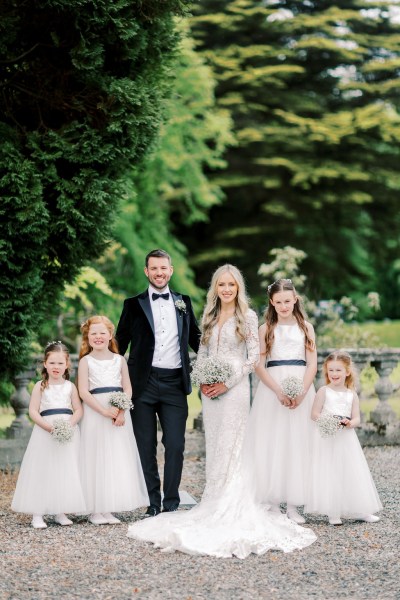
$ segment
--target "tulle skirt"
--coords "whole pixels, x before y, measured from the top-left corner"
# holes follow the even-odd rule
[[[124,426],[120,427],[114,426],[112,420],[101,415],[85,404],[84,409],[84,416],[81,422],[81,464],[82,484],[88,511],[94,513],[131,511],[139,507],[148,505],[149,501],[129,411],[126,411],[126,421]],[[109,406],[108,401],[109,394],[96,394],[96,400],[105,407]]]
[[[75,426],[73,439],[69,443],[61,444],[55,441],[50,433],[35,424],[23,459],[11,507],[14,511],[23,513],[43,515],[47,514],[72,513],[82,514],[86,512],[86,505],[81,484],[79,468],[79,456],[80,436],[79,427]],[[43,417],[46,421],[51,422],[61,418],[70,419],[70,415],[57,414]]]
[[[265,507],[255,504],[251,490],[246,488],[242,477],[238,474],[221,492],[217,497],[208,497],[190,511],[182,511],[171,513],[163,513],[156,517],[136,522],[129,527],[127,535],[134,539],[151,542],[165,552],[178,551],[193,555],[205,555],[222,558],[235,556],[243,560],[252,553],[260,555],[272,549],[288,552],[304,548],[314,542],[316,537],[312,530],[296,525],[283,514],[279,515],[268,511]]]
[[[356,433],[354,429],[342,429],[334,437],[322,438],[314,423],[314,430],[312,440],[312,455],[310,479],[310,485],[304,512],[324,514],[333,517],[358,518],[368,514],[372,514],[383,509],[365,457]]]
[[[244,446],[244,463],[248,465],[249,484],[255,491],[256,501],[268,504],[287,503],[298,507],[305,503],[309,479],[310,439],[312,430],[311,411],[315,393],[312,385],[299,407],[291,409],[281,405],[274,392],[260,381],[254,399],[250,414]],[[305,366],[285,366],[270,367],[268,370],[277,382],[291,375],[304,378]]]

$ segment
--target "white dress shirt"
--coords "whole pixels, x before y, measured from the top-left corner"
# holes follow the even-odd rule
[[[155,345],[152,366],[161,368],[172,369],[180,368],[182,366],[181,361],[176,312],[172,295],[168,287],[162,291],[163,294],[169,293],[168,301],[161,297],[155,300],[152,299],[152,293],[160,294],[160,291],[149,285],[149,296],[151,308],[153,316],[155,331]]]

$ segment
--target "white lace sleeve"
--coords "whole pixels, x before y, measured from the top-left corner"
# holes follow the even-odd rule
[[[199,348],[197,354],[197,360],[200,361],[205,359],[208,355],[209,349],[207,345],[202,345],[204,344],[200,343]]]
[[[246,340],[245,338],[247,358],[244,362],[241,369],[232,375],[225,383],[226,387],[229,389],[235,385],[245,376],[247,376],[255,370],[260,358],[260,354],[258,330],[258,318],[256,314],[253,310],[249,310],[246,315]]]

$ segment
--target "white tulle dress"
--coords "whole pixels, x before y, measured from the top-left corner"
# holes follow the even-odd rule
[[[126,411],[126,417],[124,426],[115,426],[111,419],[105,417],[85,404],[83,417],[81,421],[81,469],[83,490],[89,512],[94,513],[131,511],[139,507],[148,505],[149,501],[129,411]],[[98,360],[88,355],[89,390],[103,407],[109,406],[109,392],[96,393],[97,389],[106,387],[122,390],[121,363],[124,358],[117,354],[110,360]]]
[[[86,505],[82,489],[79,470],[79,457],[80,435],[78,425],[74,429],[74,434],[71,442],[64,444],[59,443],[46,431],[38,425],[34,426],[22,463],[11,507],[13,511],[40,515],[66,513],[82,514],[86,512]],[[72,412],[72,385],[69,380],[59,385],[49,385],[42,392],[39,412],[47,411],[62,410],[70,411],[70,415],[66,413],[46,415],[42,417],[50,423],[59,418],[70,420]]]
[[[229,390],[215,401],[203,396],[203,413],[206,441],[206,487],[200,504],[189,511],[168,513],[132,524],[127,532],[129,537],[150,542],[166,551],[176,550],[195,555],[207,555],[225,558],[233,556],[243,559],[252,553],[260,555],[272,549],[288,552],[308,546],[317,538],[312,531],[294,524],[284,515],[273,514],[253,501],[253,491],[244,484],[244,473],[246,466],[242,464],[242,445],[250,407],[249,374],[255,367],[259,358],[257,314],[249,310],[246,316],[246,341],[239,342],[235,332],[236,326],[235,318],[229,319],[221,328],[215,327],[207,347],[201,346],[199,352],[199,361],[203,355],[220,355],[234,364],[235,374],[227,383]]]
[[[246,462],[249,466],[249,474],[256,493],[256,498],[259,502],[275,505],[285,503],[295,506],[301,506],[305,503],[309,480],[310,442],[313,425],[310,416],[315,393],[314,386],[311,386],[301,404],[295,409],[289,409],[281,404],[272,390],[260,381],[254,399],[250,416],[244,451]],[[277,324],[274,330],[274,340],[270,355],[267,360],[268,371],[275,380],[281,383],[287,376],[294,376],[303,379],[306,368],[305,358],[305,339],[304,334],[297,324],[291,325],[283,325]],[[283,364],[287,362],[295,362],[304,364]],[[268,366],[272,362],[273,366]]]
[[[324,514],[332,517],[357,518],[376,513],[382,506],[365,457],[354,428],[344,428],[338,431],[334,437],[323,438],[318,431],[317,424],[313,424],[311,474],[309,492],[305,508],[305,512]],[[325,385],[325,399],[322,413],[332,414],[350,418],[352,413],[353,392],[350,390],[338,392]]]

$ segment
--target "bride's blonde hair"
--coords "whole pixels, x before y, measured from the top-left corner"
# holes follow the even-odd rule
[[[221,302],[218,296],[218,284],[219,280],[223,274],[228,273],[232,276],[237,285],[237,295],[235,301],[236,335],[240,340],[244,340],[246,336],[245,327],[245,316],[249,307],[249,301],[246,292],[244,279],[238,268],[230,264],[225,264],[217,269],[213,275],[207,295],[206,304],[202,318],[202,334],[201,343],[207,345],[210,339],[214,325],[218,322],[219,317],[221,310]]]

